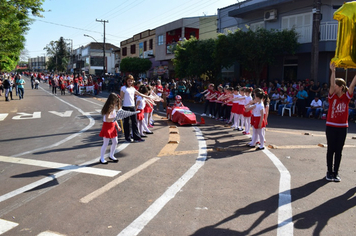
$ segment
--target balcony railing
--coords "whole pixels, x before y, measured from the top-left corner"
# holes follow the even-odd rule
[[[336,41],[337,37],[337,35],[338,23],[332,22],[322,22],[320,25],[320,41]],[[299,35],[298,43],[311,43],[312,41],[312,26],[307,26],[303,27],[296,27],[295,29]]]

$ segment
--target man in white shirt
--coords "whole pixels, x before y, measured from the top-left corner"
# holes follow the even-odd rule
[[[308,107],[307,113],[307,117],[310,117],[312,112],[316,113],[315,114],[314,118],[318,119],[319,117],[320,112],[323,110],[322,107],[322,103],[318,96],[315,96],[315,97],[312,101],[309,108]]]

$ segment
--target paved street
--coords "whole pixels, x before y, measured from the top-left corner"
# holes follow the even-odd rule
[[[325,121],[320,120],[271,115],[266,133],[266,145],[270,148],[257,152],[245,145],[251,139],[215,120],[206,118],[206,124],[199,126],[178,126],[167,120],[163,112],[154,113],[155,125],[150,136],[142,143],[126,143],[121,133],[115,156],[120,162],[106,165],[98,164],[102,140],[98,135],[101,129],[102,119],[100,112],[108,93],[103,93],[95,98],[91,96],[52,95],[47,84],[40,84],[39,90],[32,90],[27,77],[24,99],[7,102],[1,96],[0,107],[0,182],[0,235],[66,235],[70,236],[85,235],[192,235],[196,236],[219,235],[355,235],[356,225],[356,161],[355,156],[356,138],[356,123],[350,123],[349,131],[344,148],[340,171],[342,182],[329,184],[325,179],[326,165],[325,157],[326,153]],[[195,114],[202,114],[203,104],[185,103]]]

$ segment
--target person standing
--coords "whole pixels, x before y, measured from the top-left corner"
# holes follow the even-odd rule
[[[25,82],[24,79],[21,78],[21,76],[19,76],[19,79],[17,83],[18,89],[19,100],[23,99],[24,97],[24,86]]]
[[[334,63],[330,63],[331,74],[330,79],[330,86],[328,98],[329,102],[329,109],[326,122],[327,155],[326,156],[327,167],[326,180],[331,181],[340,182],[341,180],[338,172],[339,170],[342,154],[343,147],[346,139],[348,124],[348,113],[349,103],[353,95],[353,93],[356,83],[356,75],[353,79],[351,83],[349,88],[347,88],[346,83],[343,79],[339,78],[335,78],[335,71],[336,67]]]
[[[308,97],[308,93],[305,91],[303,86],[301,86],[300,85],[299,90],[296,96],[297,100],[296,104],[297,108],[297,112],[298,117],[305,117],[306,100]]]
[[[120,94],[120,96],[122,100],[122,108],[123,110],[135,112],[135,95],[139,95],[142,97],[150,99],[149,98],[149,97],[145,95],[140,93],[135,89],[133,85],[134,81],[134,77],[132,75],[128,75],[125,80],[125,85],[121,87]],[[140,137],[138,130],[137,125],[136,115],[135,114],[128,117],[124,118],[124,130],[125,140],[129,142],[131,142],[130,133],[130,119],[131,121],[131,126],[133,138],[135,142],[141,142],[146,141]]]
[[[5,101],[9,101],[8,94],[9,96],[9,91],[11,87],[11,85],[9,79],[5,77],[5,78],[2,84],[4,89],[5,89]]]
[[[118,125],[116,120],[115,119],[117,114],[117,110],[116,110],[120,105],[120,100],[116,93],[111,93],[105,103],[101,111],[101,113],[103,116],[103,123],[101,131],[98,135],[103,138],[103,144],[101,150],[101,156],[99,162],[102,164],[108,164],[104,157],[106,149],[108,145],[110,140],[111,140],[112,144],[110,150],[110,152],[109,159],[114,162],[118,162],[118,158],[117,160],[114,155],[115,154],[115,150],[118,142],[117,136],[118,136],[116,128],[116,126],[120,132],[122,130],[121,129]]]

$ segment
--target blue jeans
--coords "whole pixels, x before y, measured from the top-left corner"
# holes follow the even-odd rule
[[[278,105],[278,115],[282,115],[282,110],[284,106],[287,108],[289,108],[293,105],[291,104],[282,104]]]
[[[24,88],[18,88],[18,91],[19,99],[23,99],[24,97]]]
[[[311,112],[315,112],[314,118],[315,116],[315,118],[319,118],[319,116],[320,112],[324,109],[320,108],[313,108],[309,107],[307,110],[306,118],[307,116],[308,118]]]

